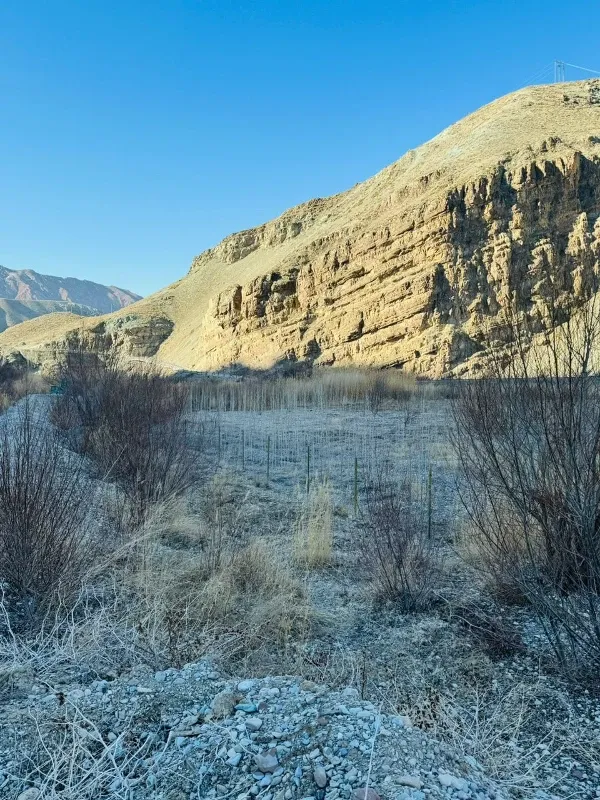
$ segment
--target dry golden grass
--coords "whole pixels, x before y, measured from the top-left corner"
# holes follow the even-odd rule
[[[317,568],[329,565],[332,559],[333,541],[333,508],[331,487],[326,480],[313,485],[309,494],[300,501],[300,507],[297,518],[294,540],[294,557],[296,562],[303,566]]]
[[[204,521],[181,506],[155,514],[129,549],[123,570],[115,579],[123,584],[131,626],[138,631],[141,647],[156,664],[183,664],[209,653],[227,663],[251,662],[258,669],[266,668],[273,660],[284,658],[286,650],[307,637],[313,622],[313,612],[305,589],[276,558],[271,547],[260,538],[243,547],[236,546],[225,537],[218,542],[218,552],[204,545]],[[198,546],[180,546],[196,530],[200,531]],[[165,546],[165,539],[173,543],[174,529],[178,526],[186,535],[177,537],[177,548]]]
[[[210,611],[210,618],[226,626],[234,626],[246,651],[271,647],[285,648],[293,640],[303,639],[307,635],[311,622],[311,612],[308,597],[304,588],[274,556],[272,546],[260,539],[256,539],[233,556],[230,562],[210,578],[203,592],[203,603]]]
[[[50,387],[46,378],[41,374],[37,372],[28,372],[21,376],[9,381],[0,388],[0,411],[4,411],[28,395],[47,393]]]
[[[457,532],[456,545],[458,555],[469,565],[479,572],[491,594],[503,602],[518,604],[525,602],[523,586],[523,565],[527,559],[526,543],[517,526],[508,526],[495,536],[482,533],[471,521],[464,520]]]
[[[249,378],[242,381],[205,379],[197,380],[191,383],[192,409],[199,410],[262,412],[268,410],[287,410],[292,411],[303,408],[322,409],[340,406],[361,406],[377,412],[386,401],[398,402],[409,399],[417,390],[417,382],[414,375],[393,369],[388,370],[343,368],[320,368],[314,370],[310,377],[284,377],[275,379]]]

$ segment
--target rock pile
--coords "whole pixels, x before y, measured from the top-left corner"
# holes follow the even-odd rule
[[[94,680],[91,684],[58,691],[35,685],[28,695],[6,706],[0,752],[0,795],[6,799],[37,800],[54,797],[42,774],[36,775],[33,765],[40,756],[39,735],[57,759],[61,747],[69,753],[74,775],[106,773],[97,795],[85,795],[81,783],[81,796],[159,800],[187,800],[193,798],[248,800],[417,800],[444,798],[485,800],[507,796],[485,776],[474,759],[459,757],[411,725],[407,717],[382,714],[371,702],[362,701],[353,687],[336,692],[307,681],[287,677],[250,680],[224,680],[207,661],[151,674],[139,671],[115,680]],[[16,730],[24,731],[18,750],[12,747]],[[65,746],[65,728],[70,732]],[[72,741],[83,744],[72,748]]]

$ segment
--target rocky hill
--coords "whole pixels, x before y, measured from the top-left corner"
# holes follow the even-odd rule
[[[39,316],[60,312],[69,312],[82,316],[96,316],[121,309],[140,299],[140,295],[112,286],[107,286],[84,280],[43,275],[31,270],[11,270],[0,265],[0,331]]]
[[[157,353],[164,362],[191,369],[213,369],[237,362],[264,368],[282,359],[309,359],[318,364],[397,366],[431,377],[466,370],[482,349],[485,335],[505,306],[514,301],[532,319],[543,318],[550,293],[568,311],[591,295],[600,266],[600,80],[525,88],[479,109],[370,179],[337,196],[310,201],[261,226],[230,236],[195,259],[187,276],[128,310],[82,324],[92,332],[116,331],[115,340],[136,356]],[[30,356],[47,352],[83,323],[79,318],[62,316],[42,325],[34,320],[0,335],[0,350],[27,349]]]

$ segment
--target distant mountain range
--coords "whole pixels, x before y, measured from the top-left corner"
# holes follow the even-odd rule
[[[12,326],[39,316],[59,312],[68,312],[83,316],[95,316],[120,310],[142,298],[138,294],[113,286],[106,286],[90,281],[73,278],[65,278],[40,274],[32,270],[12,270],[0,265],[0,332]]]

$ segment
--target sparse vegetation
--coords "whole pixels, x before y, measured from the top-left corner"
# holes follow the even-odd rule
[[[181,495],[196,479],[194,460],[186,430],[185,414],[188,402],[188,390],[184,384],[171,381],[150,368],[124,370],[108,343],[102,341],[94,346],[83,343],[67,354],[61,373],[63,392],[56,403],[53,420],[71,433],[71,441],[82,453],[91,457],[97,463],[102,479],[116,481],[122,489],[127,502],[125,522],[135,527],[141,525],[153,505]]]
[[[600,336],[597,307],[594,301],[560,325],[553,325],[541,348],[526,349],[524,324],[515,316],[507,321],[505,343],[492,357],[488,377],[464,384],[456,410],[456,444],[463,475],[462,491],[482,565],[502,594],[525,598],[535,611],[561,671],[571,676],[597,676],[600,663],[600,384],[592,366]]]
[[[0,575],[5,585],[9,602],[30,625],[39,620],[61,599],[67,598],[76,591],[86,568],[91,562],[95,545],[86,525],[86,519],[93,496],[93,491],[76,458],[61,445],[57,436],[40,418],[41,410],[27,398],[22,405],[3,417],[0,432]]]
[[[297,377],[283,377],[278,373],[268,376],[247,377],[242,380],[207,378],[194,381],[192,391],[192,408],[196,411],[244,411],[253,412],[278,410],[321,409],[342,406],[352,406],[375,411],[379,410],[386,400],[396,402],[408,400],[416,390],[415,376],[397,370],[335,369],[316,369],[308,376],[302,372]]]
[[[299,507],[297,515],[296,525],[294,554],[298,564],[310,567],[323,567],[331,564],[333,545],[333,511],[331,489],[327,481],[314,482],[309,492],[301,493],[298,503]]]
[[[37,625],[24,628],[23,602],[2,565],[5,590],[0,616],[0,690],[9,700],[36,680],[52,687],[65,670],[102,679],[141,670],[180,669],[205,657],[236,674],[292,673],[341,687],[349,685],[390,713],[406,715],[414,725],[482,764],[509,793],[533,787],[562,748],[589,765],[597,758],[595,745],[583,754],[569,731],[546,727],[535,701],[541,680],[556,680],[537,671],[544,617],[522,579],[531,573],[529,548],[537,555],[544,601],[574,610],[581,607],[544,547],[539,521],[529,544],[505,495],[496,504],[496,523],[505,540],[481,536],[481,519],[471,513],[454,528],[454,456],[445,439],[452,403],[476,447],[481,435],[506,436],[501,414],[516,400],[503,383],[465,384],[450,397],[421,383],[395,398],[374,380],[373,394],[350,397],[348,387],[330,394],[315,387],[320,377],[279,379],[272,384],[311,381],[313,396],[324,406],[303,408],[293,389],[274,411],[223,411],[232,400],[227,382],[213,385],[225,395],[208,411],[189,411],[188,389],[148,370],[125,371],[105,347],[78,349],[63,371],[60,396],[44,400],[43,413],[30,414],[32,452],[52,442],[57,475],[83,479],[82,511],[69,516],[71,541],[86,548],[63,573],[53,567],[59,586],[49,588],[50,601],[37,601]],[[126,739],[135,760],[112,763],[113,741],[94,739],[96,722],[74,701],[61,706],[61,725],[39,718],[39,741],[54,742],[50,753],[42,745],[31,762],[29,776],[52,798],[62,785],[74,791],[103,791],[115,781],[135,780],[136,741]],[[60,532],[60,502],[46,520],[49,530]],[[484,421],[465,412],[476,397],[486,410]],[[270,388],[252,400],[267,408],[275,399]],[[10,420],[31,406],[22,400],[1,419]],[[563,694],[565,709],[574,714],[574,700]],[[137,487],[138,476],[149,475],[148,486]],[[0,455],[0,501],[5,466]],[[78,727],[88,731],[79,748]],[[102,550],[89,547],[102,536]],[[18,481],[31,481],[33,470]],[[590,616],[576,625],[590,626]],[[459,530],[458,551],[452,544]]]
[[[47,392],[50,388],[48,380],[38,371],[34,370],[23,357],[15,359],[0,358],[0,411],[5,410],[30,394],[39,394]]]
[[[434,541],[425,509],[417,502],[411,483],[407,480],[398,485],[385,476],[385,471],[380,471],[373,477],[366,490],[365,516],[362,525],[361,549],[364,563],[375,583],[380,596],[395,601],[403,611],[423,610],[431,603],[439,572],[439,544]]]

